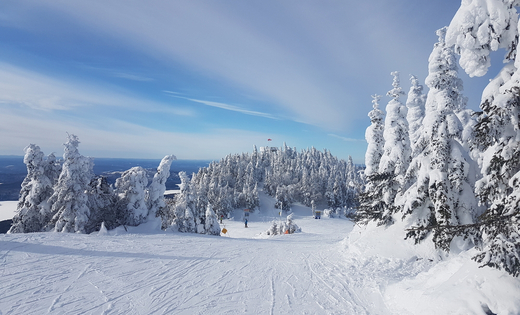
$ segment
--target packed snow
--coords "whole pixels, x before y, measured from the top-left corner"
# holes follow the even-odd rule
[[[0,260],[2,283],[0,287],[0,314],[305,314],[483,314],[487,311],[499,314],[518,314],[520,310],[520,281],[504,272],[489,268],[480,268],[470,259],[472,252],[445,257],[426,245],[414,246],[410,241],[395,241],[404,237],[400,222],[386,229],[370,225],[361,227],[344,218],[313,218],[311,209],[301,205],[292,205],[293,220],[302,229],[299,233],[271,236],[266,234],[273,220],[283,221],[287,215],[274,208],[275,200],[261,193],[260,210],[250,215],[247,229],[243,225],[243,211],[235,210],[232,218],[223,220],[221,227],[227,230],[221,237],[159,230],[152,222],[138,226],[86,234],[49,232],[45,233],[10,234],[0,235]]]

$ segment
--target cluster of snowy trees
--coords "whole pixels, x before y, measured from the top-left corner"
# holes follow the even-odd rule
[[[93,159],[81,155],[78,150],[79,140],[76,135],[69,135],[64,149],[63,162],[57,161],[55,155],[51,154],[45,158],[43,153],[37,145],[32,144],[26,147],[24,159],[28,173],[22,184],[17,211],[9,233],[22,233],[46,231],[88,233],[99,230],[103,224],[108,230],[120,226],[136,226],[150,220],[158,220],[163,217],[167,209],[164,199],[165,183],[170,174],[170,166],[175,156],[169,155],[162,160],[150,184],[145,170],[141,167],[134,167],[124,172],[117,180],[114,187],[108,184],[106,178],[93,175]]]
[[[237,208],[254,210],[259,207],[259,186],[276,199],[276,207],[282,210],[289,210],[292,202],[300,202],[310,206],[327,205],[332,211],[356,209],[357,205],[357,193],[363,190],[363,181],[360,167],[353,164],[351,157],[348,161],[339,160],[326,151],[322,152],[313,148],[299,153],[285,145],[281,148],[265,148],[259,151],[255,147],[253,153],[228,155],[219,162],[213,162],[189,178],[185,172],[180,172],[180,191],[172,201],[164,200],[165,184],[170,174],[170,166],[175,156],[166,156],[161,162],[150,184],[145,170],[141,167],[134,167],[122,173],[112,187],[104,176],[93,176],[93,159],[81,155],[78,150],[79,141],[76,135],[68,135],[62,163],[52,154],[45,158],[43,153],[37,145],[32,144],[25,148],[24,162],[27,166],[28,173],[22,184],[17,212],[9,233],[22,233],[46,231],[90,233],[104,228],[111,229],[120,226],[136,226],[152,220],[160,221],[161,228],[183,232],[220,235],[219,216],[227,217],[232,210]]]
[[[289,210],[292,203],[299,202],[312,207],[327,206],[334,211],[355,209],[357,205],[357,194],[363,190],[364,182],[360,174],[361,168],[353,163],[350,157],[348,161],[339,160],[328,151],[321,152],[313,148],[299,152],[285,145],[281,148],[261,148],[260,152],[255,146],[251,154],[247,153],[228,155],[219,162],[212,162],[207,168],[202,168],[190,178],[184,173],[180,173],[181,183],[181,191],[172,204],[170,221],[183,232],[195,232],[203,227],[207,209],[212,208],[217,215],[227,217],[232,210],[237,208],[248,209],[253,212],[259,205],[259,189],[263,188],[266,193],[275,198],[276,202],[275,207],[282,210]]]
[[[454,238],[462,239],[481,251],[473,258],[483,265],[502,269],[515,276],[520,275],[520,59],[517,48],[519,36],[518,15],[516,7],[520,5],[519,0],[481,0],[477,1],[464,1],[449,26],[437,31],[439,38],[429,58],[429,74],[425,81],[429,91],[425,96],[417,79],[412,76],[412,85],[404,104],[401,100],[402,92],[396,72],[392,91],[387,93],[392,97],[386,108],[386,118],[379,106],[380,96],[374,96],[374,109],[369,114],[371,125],[367,130],[366,176],[367,180],[365,192],[360,195],[360,206],[356,217],[362,222],[376,221],[381,225],[391,225],[397,220],[408,220],[407,237],[419,242],[427,239],[433,241],[437,248],[449,251]],[[490,52],[505,48],[505,65],[499,74],[490,82],[483,92],[480,113],[466,109],[466,99],[462,94],[462,81],[458,76],[457,59],[462,68],[471,76],[483,76],[490,65]]]
[[[277,220],[272,221],[270,228],[264,233],[267,235],[274,235],[291,234],[299,232],[301,232],[301,228],[294,222],[293,218],[293,214],[292,213],[287,216],[287,217],[285,221],[275,221]]]

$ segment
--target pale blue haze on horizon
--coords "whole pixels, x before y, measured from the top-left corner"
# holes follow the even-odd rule
[[[371,108],[371,94],[384,95],[392,88],[392,71],[400,71],[403,89],[408,92],[410,74],[415,74],[423,83],[427,73],[428,57],[436,40],[435,30],[448,24],[461,3],[453,0],[339,1],[229,1],[145,1],[53,1],[3,0],[0,6],[0,155],[22,155],[24,146],[34,142],[47,154],[55,152],[60,156],[67,132],[80,136],[80,153],[88,156],[159,159],[168,154],[174,154],[180,159],[218,159],[230,153],[252,152],[253,146],[281,146],[285,142],[289,147],[327,149],[344,160],[351,155],[356,163],[363,163],[366,146],[364,134],[370,122],[367,115]],[[477,110],[484,83],[497,72],[490,71],[489,77],[470,79],[460,71],[469,98],[468,107]],[[390,99],[386,96],[380,101],[383,108]]]

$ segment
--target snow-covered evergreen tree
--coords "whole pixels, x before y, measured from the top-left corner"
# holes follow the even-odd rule
[[[124,225],[137,226],[142,223],[146,222],[149,213],[145,198],[145,189],[148,183],[148,180],[146,172],[142,167],[138,166],[125,171],[116,181],[115,185],[118,198],[118,203],[117,207],[119,224]]]
[[[487,71],[490,65],[490,51],[496,51],[500,48],[504,48],[506,52],[505,60],[511,60],[515,59],[516,49],[518,42],[518,33],[517,29],[518,15],[515,7],[520,5],[520,1],[516,0],[480,0],[478,1],[462,1],[461,6],[455,15],[451,22],[446,35],[446,43],[448,47],[455,46],[455,49],[460,56],[460,64],[469,76],[483,76]]]
[[[411,154],[412,158],[417,150],[416,149],[417,144],[420,139],[420,131],[425,113],[425,103],[426,97],[423,93],[423,87],[415,76],[411,75],[411,86],[407,98],[406,105],[408,109],[406,117],[408,124],[408,128]]]
[[[86,227],[88,223],[90,212],[87,204],[88,200],[87,191],[93,175],[93,162],[91,158],[86,158],[78,152],[79,138],[75,135],[69,133],[67,142],[64,144],[63,167],[57,183],[54,188],[54,192],[49,201],[52,217],[47,224],[47,229],[53,229],[58,232],[72,232],[87,233]]]
[[[212,205],[208,205],[205,215],[205,234],[214,235],[220,235],[220,231],[221,232],[217,217],[211,206]]]
[[[378,173],[381,158],[383,154],[384,144],[384,138],[383,134],[384,130],[384,113],[379,108],[379,103],[381,96],[377,95],[373,95],[372,98],[373,110],[369,112],[368,116],[370,117],[371,125],[366,129],[365,138],[368,144],[365,156],[365,175],[367,178],[374,173]]]
[[[118,226],[116,207],[117,197],[108,182],[106,177],[102,176],[95,176],[92,180],[87,191],[88,199],[87,205],[89,209],[89,220],[85,228],[85,233],[90,233],[94,231],[98,231],[101,227],[102,223],[104,223],[105,229],[112,229]]]
[[[376,195],[382,196],[382,207],[381,224],[391,224],[393,220],[392,216],[398,209],[395,204],[395,198],[403,182],[410,161],[411,153],[407,118],[407,109],[399,99],[405,94],[400,85],[399,72],[391,72],[394,77],[392,86],[394,87],[386,94],[393,98],[387,105],[384,131],[383,135],[384,139],[384,148],[379,167],[379,178],[381,179],[374,188]]]
[[[148,215],[152,218],[156,217],[161,217],[163,221],[167,221],[166,214],[166,205],[164,199],[164,194],[166,190],[166,182],[170,174],[170,169],[171,163],[177,158],[173,155],[168,155],[163,158],[160,163],[150,185],[146,191],[146,202],[149,210]]]
[[[42,230],[44,223],[44,218],[41,214],[42,206],[47,206],[44,204],[53,192],[53,177],[51,180],[45,171],[48,165],[54,165],[55,159],[53,155],[49,156],[46,162],[43,158],[44,154],[37,145],[31,144],[24,149],[25,152],[24,161],[27,167],[27,175],[22,183],[19,201],[17,207],[17,211],[14,217],[9,233],[19,233],[38,232]]]
[[[366,137],[368,144],[367,152],[365,158],[367,167],[365,171],[367,182],[365,192],[359,196],[360,205],[357,215],[357,220],[367,223],[372,220],[379,221],[379,224],[391,224],[394,220],[392,216],[398,209],[395,205],[395,198],[404,180],[411,154],[409,137],[408,132],[407,109],[400,100],[401,96],[405,94],[402,90],[397,72],[392,72],[393,78],[393,89],[386,94],[392,98],[387,107],[387,113],[384,127],[379,126],[381,114],[377,108],[379,98],[374,96],[374,110],[369,114],[373,124],[366,130]],[[379,158],[379,165],[372,164]]]
[[[434,242],[437,247],[448,250],[453,236],[446,232],[447,227],[473,223],[477,215],[477,203],[472,189],[475,179],[475,164],[461,144],[462,125],[455,112],[465,108],[466,99],[462,95],[462,81],[457,75],[456,57],[452,47],[448,46],[445,41],[446,27],[437,31],[440,40],[435,45],[429,60],[429,74],[425,82],[430,89],[427,97],[425,117],[423,121],[422,143],[426,144],[421,153],[413,159],[410,167],[418,169],[416,182],[410,187],[404,195],[404,211],[405,215],[413,214],[416,225],[407,235],[419,242],[432,231],[434,232]]]
[[[386,111],[385,125],[383,135],[384,141],[383,154],[380,161],[379,168],[379,173],[391,173],[398,177],[404,175],[408,166],[410,155],[410,142],[408,132],[407,109],[399,99],[405,94],[400,85],[399,72],[392,72],[393,77],[393,89],[386,94],[391,97],[391,101],[387,104]]]
[[[44,166],[44,171],[47,178],[51,181],[51,185],[54,186],[58,181],[60,174],[61,174],[62,166],[61,162],[57,160],[53,152],[52,154],[49,154],[45,161]]]
[[[490,82],[483,92],[481,106],[482,112],[475,127],[475,139],[469,142],[479,158],[482,178],[476,183],[476,193],[481,204],[488,209],[480,218],[478,226],[483,234],[484,250],[474,258],[482,264],[502,269],[514,275],[520,275],[520,242],[518,231],[519,206],[518,201],[520,162],[520,87],[520,60],[517,49],[519,35],[517,7],[520,6],[520,0],[486,0],[486,6],[471,2],[463,2],[449,27],[447,38],[448,43],[455,44],[461,55],[461,65],[470,76],[483,76],[490,65],[490,52],[503,47],[506,51],[506,64],[497,77]]]
[[[185,172],[179,172],[179,176],[181,181],[180,188],[180,192],[181,193],[177,194],[173,210],[173,219],[170,225],[175,229],[181,232],[194,233],[195,231],[195,221],[194,216],[192,210],[195,206],[194,199],[194,195],[192,189],[191,181]]]

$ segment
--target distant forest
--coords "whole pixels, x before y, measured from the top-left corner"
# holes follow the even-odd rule
[[[364,188],[364,184],[361,167],[354,165],[350,157],[347,161],[337,159],[326,150],[322,152],[313,148],[299,152],[285,145],[281,148],[254,148],[253,152],[231,155],[200,169],[190,177],[184,172],[179,172],[180,191],[172,200],[165,200],[164,194],[174,156],[166,156],[160,163],[150,180],[150,173],[139,165],[120,173],[113,186],[104,175],[94,175],[94,160],[80,154],[78,148],[80,142],[77,136],[69,135],[64,149],[63,162],[51,154],[46,157],[37,145],[32,144],[25,148],[24,162],[28,172],[21,185],[18,208],[9,233],[21,233],[47,231],[89,233],[103,229],[112,229],[118,226],[134,226],[155,220],[162,228],[185,232],[220,235],[220,229],[217,222],[217,216],[227,216],[233,209],[246,208],[253,212],[259,205],[259,188],[276,199],[276,207],[283,211],[289,211],[292,203],[299,202],[311,207],[328,207],[331,213],[345,215],[352,214],[357,206],[357,196]]]

